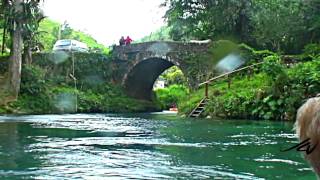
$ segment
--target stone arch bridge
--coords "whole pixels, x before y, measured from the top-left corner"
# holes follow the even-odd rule
[[[175,42],[158,41],[154,42],[149,42],[136,44],[132,44],[128,46],[118,46],[114,47],[112,55],[113,55],[115,69],[117,69],[115,80],[123,86],[127,94],[132,97],[139,99],[150,100],[152,99],[152,91],[153,85],[157,78],[167,69],[173,66],[179,67],[187,78],[190,87],[196,87],[199,82],[199,72],[207,68],[206,64],[201,63],[201,59],[210,56],[209,48],[211,44],[210,41],[184,42]],[[196,72],[198,67],[198,72]]]
[[[68,83],[72,83],[75,79],[79,87],[90,87],[101,84],[105,82],[111,82],[114,84],[122,86],[128,95],[137,99],[148,100],[152,100],[152,91],[154,83],[159,76],[167,69],[173,66],[179,67],[184,74],[191,88],[197,88],[198,84],[206,80],[206,77],[209,72],[213,72],[213,66],[212,62],[213,54],[212,49],[219,45],[215,42],[207,41],[183,42],[167,41],[157,41],[153,42],[149,42],[133,44],[126,46],[115,46],[112,51],[110,58],[103,54],[97,53],[65,52],[61,51],[53,53],[38,53],[33,55],[33,60],[35,64],[46,70],[46,77],[54,77],[59,79],[59,82],[63,80]],[[1,72],[1,61],[0,63],[0,74]]]

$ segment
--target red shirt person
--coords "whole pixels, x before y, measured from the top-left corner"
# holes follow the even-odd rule
[[[133,40],[128,36],[127,37],[125,40],[125,45],[130,45]]]

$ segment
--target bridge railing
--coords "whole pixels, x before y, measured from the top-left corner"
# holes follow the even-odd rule
[[[200,87],[204,85],[205,85],[205,97],[208,97],[209,86],[211,83],[219,79],[226,77],[228,78],[228,88],[230,88],[231,84],[231,83],[230,75],[246,70],[248,70],[248,68],[251,72],[253,68],[254,67],[262,64],[265,62],[262,62],[258,63],[248,66],[237,69],[233,71],[222,74],[212,78],[204,82],[199,84],[198,86]]]

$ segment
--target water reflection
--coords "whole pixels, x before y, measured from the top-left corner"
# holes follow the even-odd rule
[[[0,132],[0,147],[1,157],[2,161],[0,161],[0,166],[6,168],[10,169],[14,169],[18,167],[18,164],[16,163],[20,158],[21,160],[21,155],[24,155],[20,152],[24,152],[22,147],[21,146],[18,142],[18,138],[17,125],[14,123],[2,123],[0,126],[1,131]]]
[[[293,179],[300,177],[311,179],[315,179],[311,170],[297,152],[280,153],[280,149],[295,144],[297,140],[291,131],[291,124],[267,122],[233,121],[211,121],[201,120],[197,121],[183,120],[161,115],[127,115],[123,116],[115,115],[81,115],[33,116],[26,116],[14,118],[0,117],[0,135],[0,179],[12,179],[21,177],[27,179],[102,179],[106,178],[121,179],[174,179],[178,178],[191,179],[212,179],[216,178],[225,179]]]
[[[25,132],[29,132],[32,128],[29,124],[12,122],[5,122],[0,124],[0,178],[7,179],[11,179],[12,177],[21,178],[30,178],[30,176],[34,170],[42,166],[43,162],[41,158],[45,153],[34,152],[32,148],[30,148],[30,144],[34,143],[34,140],[28,136],[29,135]]]

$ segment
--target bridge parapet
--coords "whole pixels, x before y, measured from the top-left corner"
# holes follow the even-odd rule
[[[164,57],[169,55],[180,54],[184,52],[187,53],[191,53],[189,52],[196,53],[207,52],[210,44],[210,41],[201,41],[185,42],[163,41],[151,41],[153,42],[149,42],[133,44],[125,46],[118,46],[114,47],[113,51],[113,55],[117,58],[122,60],[126,60],[131,59],[130,56],[140,54],[138,53],[143,54],[150,56],[159,57]]]

